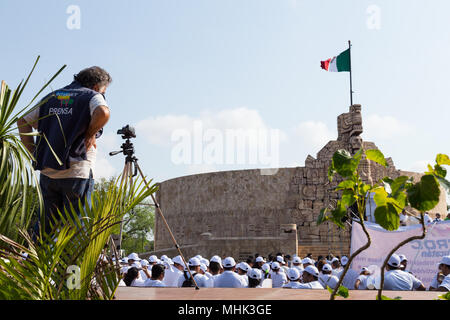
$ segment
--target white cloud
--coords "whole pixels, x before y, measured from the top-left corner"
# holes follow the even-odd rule
[[[104,133],[97,141],[97,155],[94,169],[95,175],[95,179],[105,178],[109,178],[112,176],[116,176],[119,174],[119,170],[111,163],[110,159],[109,152],[115,150],[119,150],[122,143],[119,139],[118,136],[111,133]]]
[[[416,161],[406,168],[405,171],[410,171],[415,172],[422,173],[428,170],[427,165],[429,164],[433,164],[434,162],[435,161],[427,160],[418,160],[420,161]]]
[[[292,129],[292,138],[295,140],[290,143],[300,143],[300,147],[308,150],[312,150],[312,152],[317,152],[327,143],[331,140],[336,140],[338,134],[334,131],[329,129],[325,123],[318,121],[306,121],[302,122]]]
[[[383,140],[390,139],[397,137],[406,136],[413,131],[413,127],[408,124],[403,122],[392,116],[382,116],[375,114],[371,114],[363,119],[363,136],[364,140],[371,141]]]
[[[106,155],[102,152],[98,152],[94,170],[95,174],[95,179],[105,178],[109,178],[112,176],[116,176],[118,173],[117,169],[111,164]]]

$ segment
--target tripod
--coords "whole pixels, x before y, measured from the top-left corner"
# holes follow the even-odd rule
[[[131,186],[133,177],[137,176],[138,173],[143,180],[147,189],[149,190],[151,189],[147,181],[138,164],[138,159],[134,155],[134,147],[130,140],[131,137],[135,137],[135,135],[125,135],[121,137],[127,140],[121,146],[122,151],[114,151],[109,153],[110,157],[111,156],[122,153],[126,156],[123,170],[122,175],[122,183],[124,179],[129,179]],[[173,234],[160,208],[160,207],[152,192],[151,197],[157,212],[160,216],[166,227],[174,244],[174,245],[182,259],[185,266],[188,271],[190,276],[193,281],[196,290],[199,290],[199,287],[193,276],[189,267]],[[122,220],[120,229],[119,238],[119,248],[121,248],[123,227],[123,220]],[[133,171],[133,166],[134,168],[134,174]]]

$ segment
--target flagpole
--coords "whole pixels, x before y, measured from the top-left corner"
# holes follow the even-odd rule
[[[350,68],[350,100],[351,104],[350,104],[352,107],[353,103],[353,99],[352,82],[352,75],[351,58],[351,42],[350,40],[348,41],[349,45],[349,52]]]

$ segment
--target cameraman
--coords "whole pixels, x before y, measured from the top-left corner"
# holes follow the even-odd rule
[[[37,107],[17,121],[20,134],[32,132],[34,127],[40,134],[35,142],[33,136],[20,135],[21,139],[25,146],[35,157],[34,170],[40,170],[40,185],[44,202],[44,226],[40,226],[42,232],[49,233],[51,229],[49,223],[59,221],[57,210],[58,208],[63,214],[65,206],[70,212],[70,202],[78,212],[78,199],[84,204],[86,197],[90,202],[90,196],[94,186],[93,173],[96,157],[96,139],[101,135],[102,129],[109,119],[110,115],[109,109],[104,97],[106,90],[112,79],[108,72],[99,67],[95,66],[84,69],[74,76],[74,81],[70,84],[49,94],[41,100]],[[58,163],[51,149],[56,153],[62,164]],[[39,221],[33,231],[38,232]],[[48,139],[48,144],[43,136]]]

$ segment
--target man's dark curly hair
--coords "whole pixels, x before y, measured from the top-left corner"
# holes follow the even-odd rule
[[[78,81],[82,86],[92,89],[97,84],[101,86],[104,85],[109,85],[112,81],[112,79],[108,72],[101,68],[97,66],[86,68],[82,70],[77,74],[74,75],[74,80]]]

